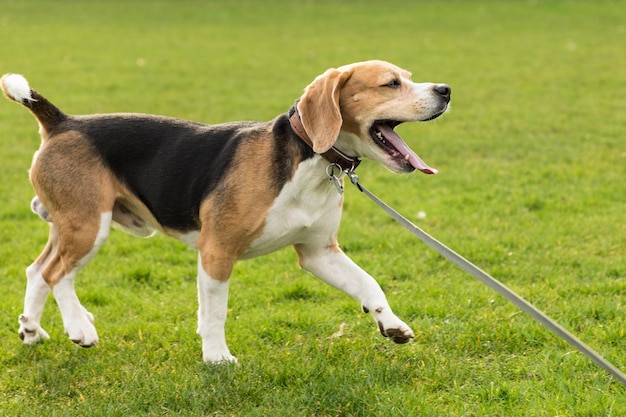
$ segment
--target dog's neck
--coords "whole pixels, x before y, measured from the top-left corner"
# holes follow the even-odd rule
[[[334,147],[332,147],[327,151],[320,154],[320,155],[332,164],[338,165],[342,170],[351,172],[357,168],[361,161],[361,159],[357,157],[350,157]],[[298,137],[310,147],[313,149],[313,143],[303,126],[301,118],[297,108],[297,101],[291,108],[288,114],[289,116],[289,121],[292,128]]]

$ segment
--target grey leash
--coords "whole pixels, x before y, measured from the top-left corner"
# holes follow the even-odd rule
[[[544,313],[528,302],[494,278],[431,236],[408,220],[369,191],[360,183],[357,175],[352,171],[345,171],[351,181],[357,188],[371,199],[396,221],[442,256],[479,280],[517,306],[545,327],[576,348],[599,366],[605,370],[626,387],[626,376],[615,366]],[[338,178],[331,169],[329,175],[337,186]]]

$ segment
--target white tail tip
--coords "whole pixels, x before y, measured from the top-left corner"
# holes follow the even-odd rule
[[[19,74],[7,74],[2,77],[1,83],[2,82],[3,89],[8,96],[12,99],[20,103],[24,103],[27,101],[35,101],[31,95],[31,89],[26,78]]]

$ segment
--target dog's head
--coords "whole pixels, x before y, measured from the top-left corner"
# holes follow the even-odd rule
[[[393,129],[402,122],[433,120],[446,112],[449,107],[451,89],[447,84],[414,83],[409,72],[389,63],[381,61],[366,61],[328,70],[313,81],[306,89],[298,104],[298,108],[304,128],[311,139],[315,153],[322,153],[334,146],[343,152],[352,156],[365,157],[378,161],[394,172],[410,172],[416,169],[431,174],[438,172],[427,166],[406,144]]]

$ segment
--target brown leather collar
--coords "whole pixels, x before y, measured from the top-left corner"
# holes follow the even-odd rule
[[[357,157],[351,157],[343,153],[333,146],[327,151],[320,154],[320,155],[332,164],[338,165],[344,171],[351,172],[355,170],[362,160]],[[310,147],[313,148],[313,142],[306,132],[302,123],[297,107],[297,101],[291,108],[289,112],[289,121],[292,128],[298,137]]]

